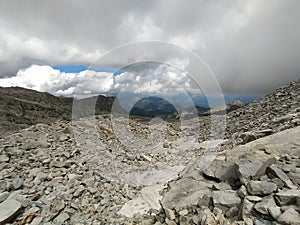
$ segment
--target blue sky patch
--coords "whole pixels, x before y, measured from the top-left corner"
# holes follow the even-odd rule
[[[116,71],[113,71],[115,70],[106,67],[94,68],[83,65],[55,65],[57,66],[53,66],[53,68],[58,70],[62,72],[69,73],[78,73],[85,70],[92,70],[98,72],[103,72],[114,73],[114,75],[119,75],[123,73],[124,72],[120,70]]]

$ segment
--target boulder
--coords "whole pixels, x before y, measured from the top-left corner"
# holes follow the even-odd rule
[[[255,181],[251,180],[247,185],[247,189],[250,194],[253,195],[267,195],[272,193],[277,190],[277,185],[271,182],[265,181]]]
[[[255,204],[254,209],[261,214],[265,215],[269,215],[269,212],[270,208],[277,207],[277,206],[272,196],[268,196],[264,198],[263,197],[262,201]]]
[[[213,202],[214,206],[226,212],[229,208],[236,206],[237,208],[241,204],[241,200],[236,192],[236,191],[231,190],[228,190],[224,191],[213,191],[212,194]]]
[[[300,190],[295,189],[291,189],[289,190],[283,190],[278,193],[276,193],[274,197],[278,205],[282,206],[284,205],[295,204],[297,203],[297,199],[299,199],[300,194]]]
[[[282,223],[280,224],[289,225],[300,225],[300,215],[295,209],[291,208],[287,210],[282,214],[281,215],[278,219],[278,222]]]
[[[291,181],[288,175],[286,174],[280,169],[277,166],[273,165],[272,165],[267,168],[267,172],[269,175],[270,176],[278,177],[281,181],[282,180],[286,187],[291,188],[296,188],[296,187]]]

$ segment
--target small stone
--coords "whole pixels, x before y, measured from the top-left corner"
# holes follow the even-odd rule
[[[256,134],[253,132],[244,132],[246,133],[242,133],[239,137],[243,140],[243,144],[245,144],[252,141],[256,140],[257,138]]]
[[[14,218],[20,213],[22,206],[19,202],[13,199],[8,199],[1,203],[0,204],[0,225],[2,225],[13,221]]]
[[[216,207],[213,209],[213,214],[216,216],[220,214],[222,214],[222,210]]]
[[[274,183],[277,185],[278,189],[280,189],[284,187],[285,185],[282,180],[278,178],[275,178],[270,181]]]
[[[3,180],[0,180],[0,193],[6,191],[8,186],[7,182]]]
[[[243,180],[243,178],[247,178],[246,179],[253,177],[259,177],[264,175],[267,167],[276,162],[275,158],[271,158],[265,161],[258,161],[258,160],[251,162],[253,161],[249,161],[241,160],[235,163],[235,164],[237,167],[237,171],[239,175],[241,180]]]
[[[214,206],[223,210],[226,211],[230,208],[235,206],[239,206],[241,204],[241,200],[236,192],[232,190],[228,190],[224,191],[213,191],[212,194],[213,202]],[[225,207],[226,209],[223,208]]]
[[[197,205],[200,207],[204,207],[209,208],[212,204],[212,198],[206,194],[201,198],[200,198]]]
[[[58,224],[62,224],[67,220],[70,218],[68,214],[66,213],[62,213],[58,215],[54,220],[55,223]]]
[[[245,225],[253,225],[254,224],[252,219],[248,217],[244,219]]]
[[[278,205],[282,206],[284,205],[295,204],[297,202],[297,198],[299,198],[300,194],[300,190],[292,189],[290,190],[285,190],[281,191],[278,193],[276,193],[274,197]]]
[[[241,216],[243,220],[244,220],[252,215],[251,213],[254,206],[254,203],[251,202],[246,199],[245,199],[242,204],[241,209]]]
[[[35,177],[34,182],[37,186],[38,185],[45,181],[48,177],[49,176],[45,173],[40,173]]]
[[[6,191],[1,193],[0,194],[0,203],[4,201],[9,197],[10,193]]]
[[[188,214],[189,213],[187,209],[183,209],[185,210],[181,210],[179,213],[180,216],[184,216]]]
[[[300,187],[300,173],[298,172],[299,173],[295,172],[291,172],[288,174],[291,180],[294,184],[298,184]]]
[[[205,209],[203,212],[203,216],[202,219],[201,224],[216,224],[216,219],[214,215],[209,209]]]
[[[263,198],[262,201],[255,204],[254,209],[258,212],[262,214],[267,215],[269,214],[269,208],[274,207],[276,207],[276,204],[272,196],[270,196]]]
[[[265,195],[270,194],[277,190],[277,185],[271,182],[265,181],[255,181],[251,180],[247,185],[247,189],[250,194],[255,195]]]
[[[239,212],[239,209],[236,207],[231,207],[225,214],[226,217],[228,218],[232,218],[237,216]]]
[[[63,161],[55,161],[54,163],[53,161],[53,166],[57,168],[62,168],[66,166],[66,163]]]
[[[243,185],[242,185],[238,191],[238,195],[242,198],[243,198],[248,195],[246,187]]]
[[[176,222],[167,218],[166,217],[165,222],[166,224],[169,225],[177,225]]]
[[[21,178],[17,177],[18,178],[14,179],[12,183],[11,183],[13,190],[17,190],[22,187],[23,183],[23,180]]]
[[[252,202],[258,202],[262,200],[262,198],[257,196],[247,196],[244,198]]]
[[[215,190],[230,190],[232,189],[230,185],[229,184],[225,182],[223,182],[219,183],[213,184],[212,189]]]
[[[281,215],[278,219],[278,223],[279,222],[286,225],[300,225],[300,215],[295,209],[291,208],[287,210],[282,214]]]
[[[173,210],[166,208],[164,210],[167,218],[171,220],[175,220],[176,216],[175,218],[175,214]]]
[[[271,165],[271,166],[267,168],[267,173],[271,175],[269,176],[274,176],[279,178],[279,179],[283,181],[283,183],[287,186],[285,187],[292,188],[296,188],[296,187],[291,181],[288,175],[285,174],[282,170],[278,168],[274,165]]]
[[[268,208],[268,211],[271,216],[275,219],[277,220],[281,214],[281,212],[280,207],[276,206]]]
[[[81,196],[85,189],[86,188],[82,185],[80,185],[73,195],[74,197],[78,197]]]
[[[9,162],[10,158],[6,155],[0,155],[0,163],[3,162],[7,162],[5,163]]]

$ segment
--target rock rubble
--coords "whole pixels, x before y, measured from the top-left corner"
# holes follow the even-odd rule
[[[43,224],[47,225],[62,224],[157,224],[279,224],[300,224],[300,135],[300,80],[277,90],[263,98],[228,114],[225,137],[221,140],[212,140],[209,118],[199,118],[201,131],[193,127],[194,121],[190,121],[191,126],[181,131],[188,137],[199,133],[199,139],[186,139],[178,141],[180,124],[167,122],[166,136],[161,143],[155,143],[160,137],[155,137],[150,147],[137,144],[135,149],[123,146],[114,132],[109,115],[102,115],[91,118],[80,119],[74,123],[63,121],[58,121],[49,125],[37,124],[11,135],[0,137],[0,224]],[[137,136],[147,137],[150,132],[147,122],[140,120],[130,120],[132,130]],[[209,146],[219,147],[219,151],[211,164],[204,151]],[[98,134],[91,133],[91,127],[96,127]],[[157,130],[161,129],[159,124],[153,126]]]

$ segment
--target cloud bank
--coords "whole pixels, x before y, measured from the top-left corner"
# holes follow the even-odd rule
[[[77,73],[63,72],[46,65],[41,66],[37,65],[33,65],[28,68],[20,70],[14,77],[0,79],[0,86],[6,87],[17,86],[21,87],[49,93],[59,96],[76,96],[81,97],[100,94],[116,94],[120,92],[126,92],[140,94],[172,93],[189,92],[198,91],[198,87],[193,85],[192,81],[187,74],[165,64],[161,64],[145,77],[145,72],[139,72],[125,71],[120,74],[111,72],[99,72],[87,69]]]
[[[59,71],[51,70],[54,66],[66,64],[75,65],[79,64],[89,65],[108,51],[116,46],[130,42],[149,40],[160,40],[170,42],[188,48],[203,58],[216,74],[221,86],[226,93],[265,93],[282,84],[300,78],[300,25],[300,2],[296,0],[276,0],[272,1],[246,0],[214,1],[196,0],[186,1],[145,1],[131,0],[127,1],[103,0],[99,1],[93,0],[87,2],[83,0],[73,1],[36,1],[32,0],[24,1],[0,1],[0,69],[1,84],[11,78],[10,82],[40,90],[64,94],[72,93],[78,79],[96,79],[102,82],[106,79],[115,80],[110,73],[97,73],[90,71],[87,77],[84,73],[72,74],[65,74]],[[100,85],[99,90],[114,90],[116,84],[121,86],[121,75],[119,81],[115,81],[104,86]],[[121,63],[117,59],[107,63],[107,67],[113,67]],[[30,65],[48,65],[39,68]],[[147,86],[142,86],[141,90],[147,91]],[[170,58],[177,56],[170,52]],[[130,80],[130,85],[138,81]],[[159,89],[159,84],[152,81]]]

